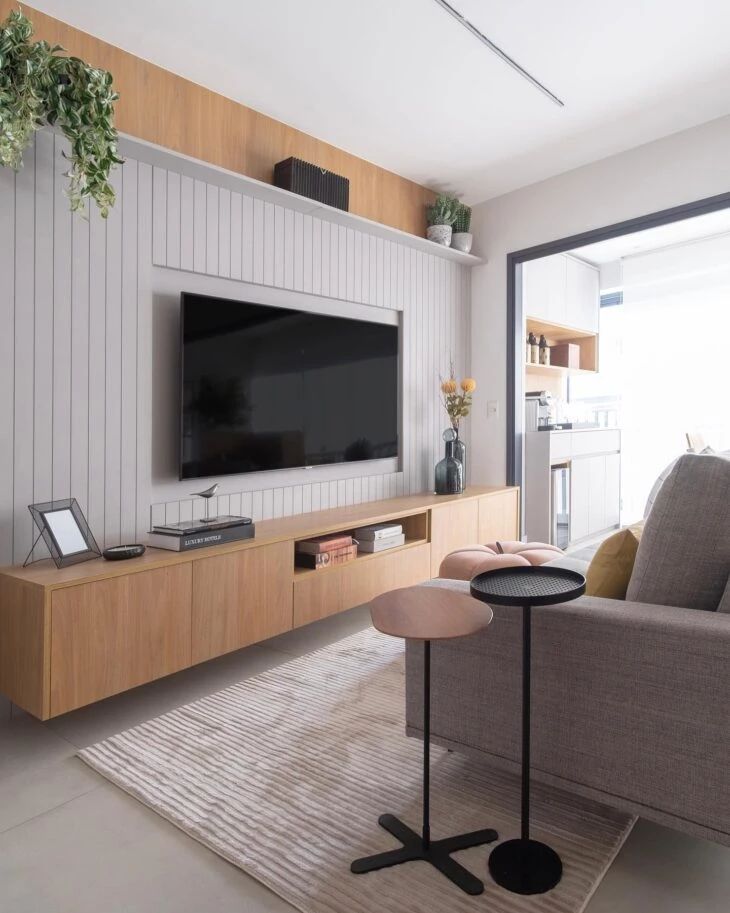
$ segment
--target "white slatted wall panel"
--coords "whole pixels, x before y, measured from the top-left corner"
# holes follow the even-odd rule
[[[76,496],[101,546],[139,538],[148,526],[150,505],[158,500],[151,467],[153,408],[150,401],[155,267],[191,272],[403,312],[403,414],[402,471],[351,478],[334,478],[275,487],[276,474],[261,475],[262,487],[238,493],[235,476],[224,479],[219,509],[260,519],[284,516],[428,490],[442,446],[443,415],[439,403],[437,377],[447,369],[450,352],[461,370],[467,370],[471,276],[467,267],[409,246],[256,197],[246,181],[218,180],[215,169],[188,169],[171,152],[145,160],[143,148],[113,175],[119,201],[105,222],[92,207],[87,221],[69,213],[65,191],[63,140],[43,130],[18,174],[0,168],[0,417],[0,564],[23,561],[34,538],[28,503]],[[180,485],[181,499],[155,505],[155,519],[198,516],[202,505],[186,498],[189,483]]]

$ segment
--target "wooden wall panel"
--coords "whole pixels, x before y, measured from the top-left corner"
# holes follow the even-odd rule
[[[425,227],[425,206],[435,195],[423,187],[191,82],[29,7],[24,7],[36,30],[36,37],[60,45],[94,65],[111,71],[120,97],[117,109],[117,127],[126,134],[266,182],[271,182],[274,163],[293,155],[350,178],[350,212],[421,236]],[[13,0],[0,0],[0,20],[18,5]]]

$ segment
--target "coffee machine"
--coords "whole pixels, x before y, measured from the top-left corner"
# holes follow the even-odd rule
[[[550,430],[555,424],[555,406],[552,394],[548,391],[532,391],[525,394],[525,431]]]

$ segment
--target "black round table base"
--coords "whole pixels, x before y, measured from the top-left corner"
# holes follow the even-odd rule
[[[378,823],[404,845],[399,848],[356,860],[351,865],[351,871],[356,874],[362,874],[413,861],[427,861],[467,894],[477,895],[484,892],[483,882],[450,857],[451,853],[492,842],[498,839],[498,833],[492,829],[485,829],[435,841],[431,841],[425,846],[422,837],[394,816],[389,814],[380,815]]]
[[[545,893],[553,888],[560,882],[562,875],[562,862],[557,853],[547,845],[535,840],[524,840],[518,838],[501,843],[490,854],[488,865],[490,873],[495,882],[509,891],[524,895]]]

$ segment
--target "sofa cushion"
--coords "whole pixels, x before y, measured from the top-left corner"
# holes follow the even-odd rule
[[[586,574],[586,595],[621,600],[625,598],[635,561],[643,527],[643,522],[621,529],[602,542],[591,561]]]
[[[684,454],[677,462],[659,491],[646,522],[626,596],[627,600],[658,605],[672,605],[695,609],[716,610],[723,594],[730,570],[730,461],[715,455]]]

